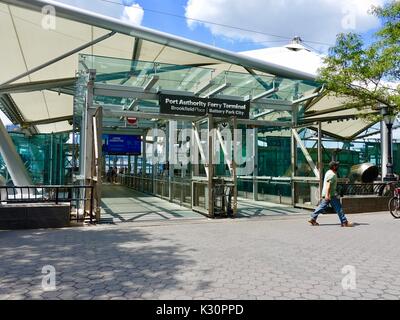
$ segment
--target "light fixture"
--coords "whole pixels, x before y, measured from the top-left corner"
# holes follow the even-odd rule
[[[223,83],[223,84],[214,89],[210,92],[205,95],[204,98],[209,98],[214,96],[223,91],[227,88],[231,86],[231,84],[229,83]]]
[[[145,85],[143,89],[144,91],[148,91],[153,88],[155,84],[159,81],[159,76],[155,75],[154,76],[153,75]]]
[[[280,90],[279,87],[275,86],[275,82],[273,82],[273,88],[267,91],[261,93],[253,97],[252,97],[251,101],[254,102],[255,102],[263,98],[265,98],[273,94],[278,92]]]
[[[211,88],[216,83],[212,80],[208,80],[199,84],[199,85],[196,91],[195,90],[195,95],[197,96]]]
[[[385,178],[384,176],[384,181],[395,181],[397,180],[393,172],[393,168],[392,149],[392,133],[393,125],[396,119],[396,117],[391,111],[388,106],[381,106],[380,108],[380,112],[386,125],[387,129],[387,142],[388,146],[387,147],[388,153],[387,158],[388,156],[387,163],[387,173]]]

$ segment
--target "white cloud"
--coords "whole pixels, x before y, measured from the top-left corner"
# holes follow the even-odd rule
[[[186,18],[192,18],[259,31],[265,33],[284,36],[291,38],[297,35],[309,41],[315,41],[334,44],[337,33],[346,31],[365,32],[379,25],[378,19],[367,13],[372,5],[382,5],[386,0],[246,0],[188,0],[186,8]],[[193,29],[198,25],[203,23],[215,35],[238,40],[249,39],[256,41],[276,40],[279,38],[237,30],[215,25],[198,22],[188,19],[186,24]]]
[[[142,7],[138,4],[134,4],[130,6],[125,6],[124,10],[121,17],[122,21],[131,23],[132,24],[137,25],[141,25],[143,19],[144,13],[144,11]]]

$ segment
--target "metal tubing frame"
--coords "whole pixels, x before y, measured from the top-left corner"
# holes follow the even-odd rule
[[[292,133],[297,143],[300,147],[308,163],[313,171],[315,175],[319,180],[320,177],[320,173],[317,167],[311,157],[306,148],[302,142],[300,137],[297,132],[296,129],[292,129]]]
[[[47,62],[29,70],[7,81],[0,84],[0,88],[5,85],[10,84],[16,81],[34,73],[45,68],[70,56],[98,43],[107,39],[116,34],[117,33],[113,31],[105,35],[87,43],[79,47],[68,52],[53,59],[52,59]]]
[[[154,119],[175,120],[179,120],[191,122],[197,121],[198,117],[191,116],[174,115],[155,113],[149,113],[132,111],[122,110],[115,110],[108,108],[106,104],[104,107],[104,116],[109,117],[113,117],[117,118],[124,117],[132,117],[140,119]],[[257,120],[237,119],[238,124],[250,125],[254,126],[265,127],[285,127],[290,128],[293,126],[288,122],[283,122],[269,121]],[[217,122],[226,121],[226,118],[217,118],[217,117],[213,120]]]
[[[253,199],[254,201],[258,201],[258,184],[257,177],[259,172],[258,171],[258,129],[254,127],[253,132],[253,154],[254,158],[253,165],[254,163],[253,172]]]
[[[233,164],[233,175],[232,173],[233,179],[233,186],[234,184],[233,191],[232,207],[233,213],[233,217],[236,217],[238,212],[238,204],[237,200],[238,194],[238,188],[237,184],[238,180],[237,175],[237,163],[235,158],[238,153],[234,151]],[[233,131],[237,130],[238,122],[236,117],[234,117],[232,121],[232,123]],[[238,147],[235,143],[234,148]]]
[[[147,135],[147,131],[145,131],[145,133],[143,135],[143,147],[142,162],[141,167],[142,165],[142,171],[141,175],[142,181],[141,185],[142,191],[143,192],[145,193],[145,181],[147,165],[147,152],[146,154],[147,149],[147,145],[146,141]]]
[[[226,162],[230,172],[232,176],[233,174],[233,160],[230,160],[230,158],[232,158],[228,153],[228,151],[225,146],[221,132],[219,128],[215,129],[217,130],[216,135],[217,133],[217,138],[218,140],[224,155],[224,159]]]
[[[257,101],[267,97],[268,96],[278,92],[279,91],[279,87],[275,87],[275,81],[273,84],[273,88],[262,93],[256,96],[251,98],[251,102],[257,102]]]
[[[165,94],[178,95],[189,97],[195,97],[197,93],[180,90],[167,90],[155,88],[146,91],[141,87],[137,87],[109,84],[95,83],[94,94],[97,96],[106,96],[124,98],[136,98],[140,100],[159,100],[159,93]],[[259,108],[262,106],[269,110],[286,111],[292,111],[292,102],[266,98],[262,98],[251,104],[255,104]],[[225,95],[221,94],[216,98],[244,102],[250,99],[249,97],[242,97]]]
[[[0,95],[4,94],[8,94],[23,93],[36,91],[47,90],[64,87],[74,86],[78,78],[63,78],[65,79],[47,80],[37,81],[21,83],[14,84],[2,85],[0,89]]]
[[[94,146],[92,176],[93,189],[95,202],[95,207],[92,206],[96,215],[96,221],[100,221],[101,217],[101,210],[100,206],[101,202],[102,180],[102,168],[103,164],[102,143],[102,126],[103,120],[102,107],[99,107],[94,115],[92,119],[93,123],[93,130]],[[92,212],[91,210],[90,218],[92,223]]]
[[[177,132],[173,132],[174,127],[172,121],[168,121],[168,126],[166,138],[167,142],[169,165],[168,172],[168,187],[169,201],[172,202],[173,200],[173,195],[172,180],[174,176],[175,161],[171,161],[176,159],[175,158],[176,155],[175,150],[175,146],[176,136]],[[170,143],[172,138],[174,143]],[[171,146],[173,146],[174,150],[171,150]],[[176,158],[177,162],[178,162],[177,156]]]
[[[322,196],[323,182],[323,170],[324,168],[323,163],[323,159],[322,146],[323,148],[322,139],[322,125],[320,121],[318,124],[318,141],[317,145],[318,155],[318,161],[319,181],[319,191],[320,197]]]
[[[293,132],[293,128],[291,131],[291,162],[292,172],[291,179],[292,177],[291,186],[292,202],[292,206],[295,206],[296,202],[296,184],[294,180],[295,177],[297,172],[297,142],[295,138]],[[292,127],[296,127],[298,123],[298,112],[297,105],[292,106]]]
[[[208,215],[211,219],[215,217],[214,212],[214,180],[213,182],[214,174],[214,163],[213,159],[214,151],[214,143],[212,133],[214,126],[213,116],[210,113],[208,116],[208,180],[207,184],[208,188]]]
[[[210,92],[202,96],[204,98],[210,98],[215,96],[219,93],[221,92],[227,88],[231,86],[231,84],[229,83],[225,83],[221,85],[214,89]]]
[[[0,153],[5,163],[14,185],[18,186],[25,185],[32,185],[32,181],[30,176],[20,156],[17,151],[15,146],[1,119],[0,120]]]

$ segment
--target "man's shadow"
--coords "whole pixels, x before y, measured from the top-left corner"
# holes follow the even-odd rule
[[[340,223],[332,224],[327,224],[321,223],[320,222],[319,227],[333,227],[333,226],[337,227],[339,226],[340,228],[341,224]],[[368,223],[353,223],[353,227],[367,226],[371,225]]]

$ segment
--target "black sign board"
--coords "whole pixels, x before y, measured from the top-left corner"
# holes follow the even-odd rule
[[[204,116],[208,114],[211,114],[216,117],[224,118],[235,117],[239,119],[249,119],[250,105],[250,101],[238,101],[232,100],[212,99],[193,97],[169,95],[165,95],[161,94],[159,99],[160,111],[161,114],[169,114],[193,116]]]

